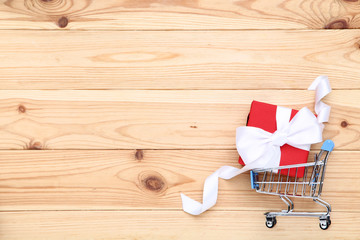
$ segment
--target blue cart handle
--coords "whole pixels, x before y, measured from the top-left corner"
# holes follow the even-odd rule
[[[322,144],[321,150],[324,150],[330,152],[333,150],[334,146],[334,142],[331,140],[326,140],[325,142],[324,140],[323,146]]]

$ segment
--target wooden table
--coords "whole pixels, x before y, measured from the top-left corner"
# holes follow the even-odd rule
[[[360,4],[358,0],[252,0],[228,1],[206,0],[121,0],[117,1],[83,0],[2,0],[0,7],[0,239],[7,239],[227,239],[360,239],[360,209],[360,29]],[[326,231],[319,230],[317,218],[279,218],[275,229],[266,229],[263,213],[269,210],[280,210],[284,205],[277,197],[260,195],[251,190],[248,172],[230,181],[220,181],[220,193],[217,206],[197,218],[182,212],[179,193],[183,192],[200,201],[204,179],[219,167],[225,165],[238,166],[235,145],[235,128],[245,124],[252,99],[295,108],[306,106],[313,110],[314,93],[306,90],[317,75],[328,75],[334,91],[323,100],[332,106],[331,118],[324,131],[324,138],[334,140],[336,147],[329,161],[322,197],[333,205],[332,226]],[[312,201],[296,200],[294,206],[300,210],[320,210]],[[312,147],[312,154],[320,149],[318,144]]]

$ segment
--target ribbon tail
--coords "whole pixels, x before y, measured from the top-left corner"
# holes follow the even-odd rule
[[[327,76],[318,76],[312,83],[308,89],[309,90],[314,90],[316,91],[315,102],[315,111],[317,115],[317,118],[319,123],[328,122],[331,108],[330,106],[322,102],[321,99],[331,92],[331,87]]]
[[[245,166],[240,169],[234,167],[228,166],[223,166],[216,171],[205,180],[203,194],[203,204],[190,198],[182,193],[181,194],[182,203],[184,211],[192,215],[199,215],[215,205],[217,200],[218,192],[218,184],[219,178],[225,179],[227,180],[239,175],[244,172],[248,171],[250,169]]]

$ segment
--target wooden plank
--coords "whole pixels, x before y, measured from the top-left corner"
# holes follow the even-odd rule
[[[84,0],[70,1],[14,0],[10,1],[2,1],[0,5],[0,29],[79,29],[83,30],[94,29],[174,29],[312,29],[335,28],[360,28],[359,6],[356,1],[338,1],[324,0],[315,2],[302,0],[293,0],[289,1],[283,0],[227,1],[207,0],[187,1],[169,0],[171,1],[148,0],[131,1],[127,0],[113,1],[88,1]]]
[[[67,32],[51,31],[2,31],[0,37],[1,56],[0,61],[0,73],[1,89],[306,89],[317,75],[329,75],[334,89],[360,89],[359,77],[360,72],[359,37],[358,31],[278,31],[213,31],[209,32],[195,31],[144,31],[140,32],[98,31],[71,31]]]
[[[243,90],[224,90],[220,91],[210,90],[185,91],[149,90],[66,90],[60,91],[42,90],[1,90],[0,95],[0,149],[156,149],[235,149],[235,131],[237,127],[245,125],[250,106],[252,100],[263,101],[299,109],[306,106],[313,110],[314,92],[301,90],[261,90],[257,91]],[[326,98],[326,102],[332,106],[331,118],[324,131],[324,137],[333,139],[338,149],[348,150],[360,148],[360,142],[358,135],[360,126],[356,124],[359,118],[360,90],[335,90]],[[319,149],[319,144],[313,147]]]
[[[202,196],[203,183],[207,176],[223,165],[238,167],[238,153],[234,150],[151,150],[137,151],[133,150],[113,151],[89,151],[69,150],[65,151],[0,151],[0,210],[72,210],[105,209],[111,210],[118,209],[181,209],[180,191],[200,201]],[[332,205],[334,211],[360,211],[360,176],[359,151],[335,151],[329,159],[322,197]],[[285,207],[284,203],[276,197],[257,193],[251,189],[249,174],[245,173],[229,181],[221,180],[218,204],[211,210],[256,210],[265,212],[271,210],[279,210]],[[295,199],[295,208],[308,211],[324,210],[310,199]],[[313,151],[310,156],[310,161],[313,161]]]
[[[274,229],[265,228],[265,218],[261,212],[251,211],[210,212],[200,216],[194,217],[179,211],[95,211],[45,212],[40,212],[0,212],[1,226],[1,238],[10,240],[21,239],[70,239],[92,239],[96,240],[105,239],[154,239],[158,240],[177,239],[195,240],[200,239],[242,239],[296,239],[300,237],[306,239],[355,239],[359,237],[359,228],[360,220],[357,213],[349,212],[333,212],[332,217],[332,225],[325,232],[318,227],[318,218],[292,218],[286,217],[278,218],[278,222]]]

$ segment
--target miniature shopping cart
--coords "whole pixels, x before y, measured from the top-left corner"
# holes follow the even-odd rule
[[[330,216],[331,208],[330,204],[320,198],[323,186],[326,166],[329,155],[335,146],[332,140],[326,140],[323,144],[319,153],[315,154],[315,158],[314,162],[301,164],[282,166],[269,169],[258,169],[250,171],[251,182],[252,188],[261,193],[279,196],[282,201],[287,205],[287,210],[283,210],[280,212],[269,212],[265,213],[266,219],[266,225],[269,229],[276,225],[276,216],[295,216],[318,217],[320,221],[319,225],[321,229],[326,230],[331,224]],[[294,212],[294,205],[290,197],[305,198],[313,199],[313,201],[326,208],[326,211],[322,212]],[[303,177],[298,177],[300,175]]]

